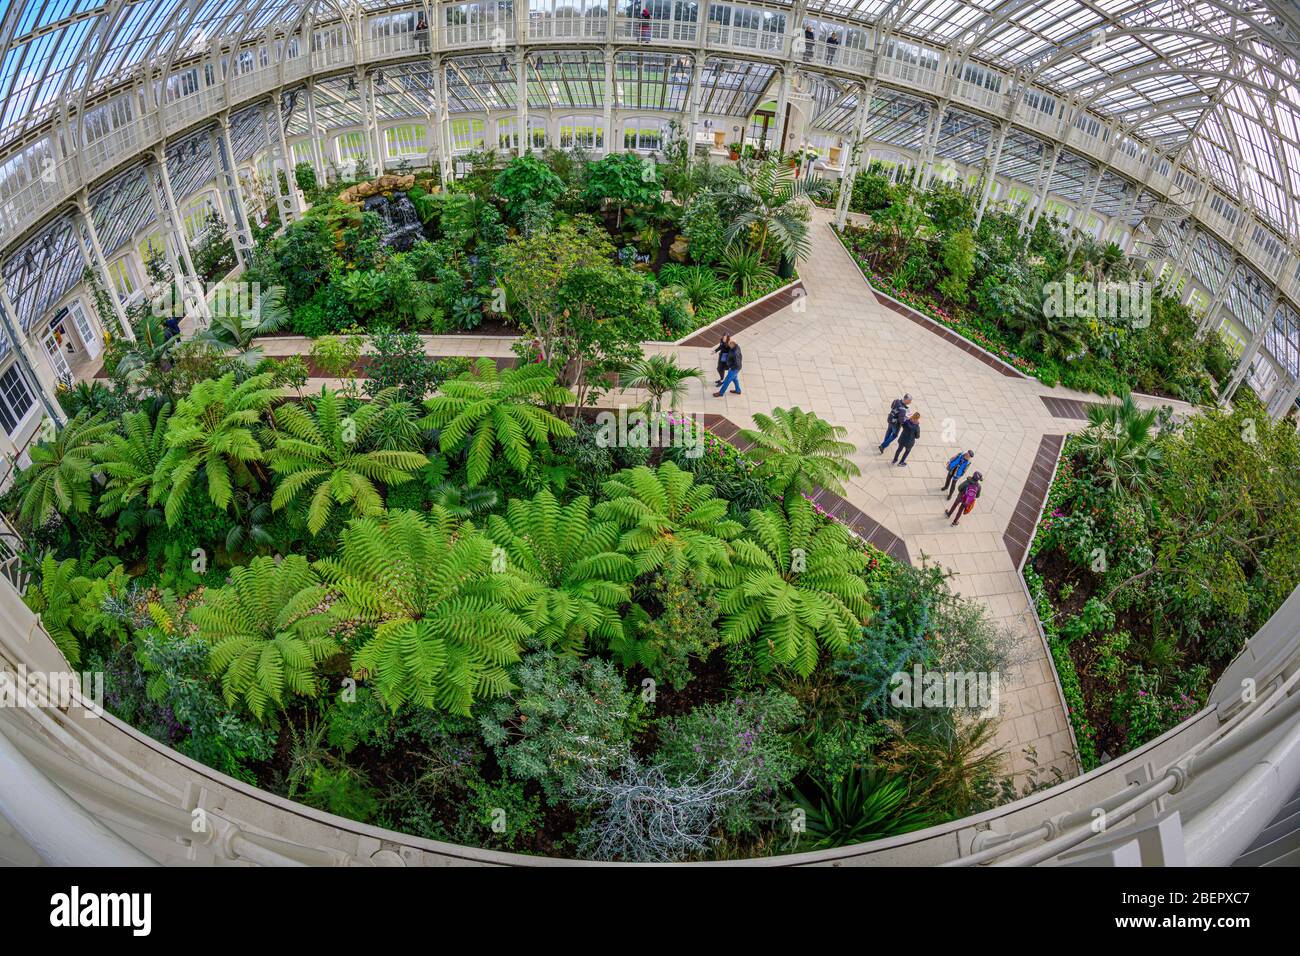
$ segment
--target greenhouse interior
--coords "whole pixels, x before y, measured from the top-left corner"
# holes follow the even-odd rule
[[[1300,865],[1300,12],[1293,0],[422,0],[0,0],[0,862],[13,866],[606,866],[1279,867]]]

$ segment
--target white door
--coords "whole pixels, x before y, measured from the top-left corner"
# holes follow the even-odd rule
[[[72,372],[58,340],[53,329],[46,331],[42,339],[42,343],[51,366],[58,381],[72,382]]]
[[[68,307],[71,317],[81,339],[88,358],[92,360],[98,356],[101,350],[102,343],[100,338],[96,333],[80,302],[72,301]]]

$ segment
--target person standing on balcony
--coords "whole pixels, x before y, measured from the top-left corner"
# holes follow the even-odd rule
[[[416,27],[417,41],[422,52],[427,52],[429,49],[429,31],[427,19],[424,13],[420,13],[417,18]]]
[[[644,6],[640,15],[641,20],[640,31],[640,41],[643,43],[649,43],[651,34],[651,14],[647,6]]]
[[[832,32],[827,39],[826,63],[829,65],[833,64],[837,48],[840,42],[838,32]]]
[[[921,414],[916,412],[902,422],[898,437],[898,442],[893,461],[901,467],[905,467],[911,450],[920,434],[920,426]],[[899,459],[901,453],[901,462]]]
[[[813,58],[815,50],[815,33],[810,23],[805,23],[804,30],[804,39],[805,45],[803,53],[803,58],[804,62],[811,62]]]

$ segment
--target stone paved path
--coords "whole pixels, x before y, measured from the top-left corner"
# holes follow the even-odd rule
[[[721,413],[741,427],[750,427],[752,413],[795,404],[847,429],[862,475],[847,484],[848,500],[905,540],[914,563],[926,558],[952,571],[955,591],[979,602],[1017,637],[1017,662],[1002,689],[997,742],[1006,749],[1008,769],[1020,774],[1030,768],[1025,752],[1032,749],[1040,766],[1056,766],[1068,777],[1078,772],[1065,711],[1048,653],[1034,623],[1022,580],[1003,540],[1044,434],[1063,435],[1084,425],[1080,420],[1053,417],[1041,400],[1042,395],[1096,400],[1096,396],[1047,387],[1033,379],[1010,379],[925,328],[879,304],[859,270],[830,228],[830,212],[818,209],[813,212],[811,257],[799,266],[807,298],[766,318],[737,337],[743,348],[742,395],[712,398],[715,358],[707,348],[648,344],[646,350],[675,353],[680,363],[701,367],[707,381],[691,384],[684,411]],[[974,466],[985,475],[984,490],[975,510],[954,530],[944,517],[943,465],[958,449],[975,449]],[[882,457],[877,452],[890,402],[906,392],[914,397],[912,409],[922,413],[922,435],[905,468],[891,466],[892,448]],[[510,355],[509,341],[499,338],[426,336],[427,354]],[[268,355],[304,354],[311,345],[306,339],[279,338],[262,342]],[[311,380],[309,389],[317,390],[324,380]],[[1191,408],[1171,402],[1183,413]]]

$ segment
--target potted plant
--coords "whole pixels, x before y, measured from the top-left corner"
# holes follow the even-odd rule
[[[737,142],[734,142],[727,145],[729,158],[733,161],[739,160],[741,153],[741,144]]]

